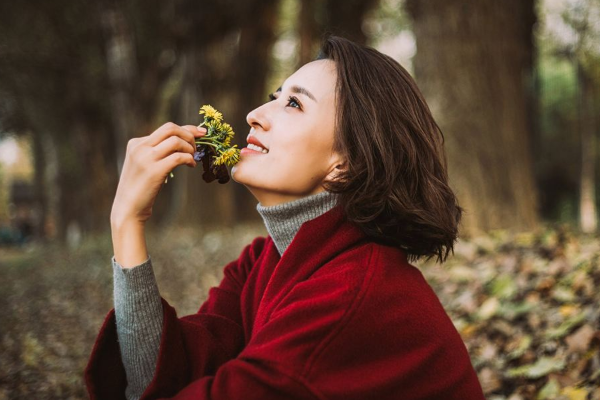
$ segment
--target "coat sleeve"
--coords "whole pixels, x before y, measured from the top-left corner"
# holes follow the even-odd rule
[[[160,298],[163,311],[163,320],[157,364],[153,379],[142,395],[142,399],[168,397],[180,390],[195,377],[214,373],[218,367],[238,354],[244,346],[244,336],[240,306],[240,295],[248,274],[263,249],[265,237],[258,237],[243,249],[238,259],[227,264],[224,269],[224,276],[218,287],[211,288],[207,299],[202,305],[197,313],[178,318],[175,310],[164,298]],[[118,340],[115,311],[113,307],[105,317],[95,342],[87,365],[84,372],[84,378],[90,399],[126,399],[125,395],[127,380]]]

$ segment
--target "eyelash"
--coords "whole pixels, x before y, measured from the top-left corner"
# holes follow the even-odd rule
[[[293,101],[294,102],[299,106],[297,107],[293,107],[302,110],[302,106],[297,97],[293,96],[289,96],[288,100],[288,104]],[[276,100],[276,98],[272,93],[268,95],[270,101]]]

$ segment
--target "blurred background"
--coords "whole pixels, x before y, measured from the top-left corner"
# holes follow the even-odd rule
[[[600,283],[598,224],[598,136],[600,129],[600,0],[263,0],[201,2],[186,0],[28,1],[0,3],[0,399],[86,399],[82,374],[104,316],[112,307],[112,249],[109,218],[128,139],[148,135],[165,122],[199,124],[198,107],[209,103],[221,111],[237,133],[234,142],[243,148],[249,127],[245,120],[247,113],[261,104],[292,72],[315,57],[323,34],[333,33],[373,47],[393,57],[414,76],[445,136],[450,183],[465,211],[455,252],[445,265],[417,261],[465,341],[488,399],[600,399],[600,297],[595,289]],[[197,311],[210,289],[222,279],[222,267],[256,236],[267,234],[256,210],[256,199],[240,183],[204,183],[201,169],[178,167],[158,196],[148,227],[148,246],[163,297],[183,316]]]

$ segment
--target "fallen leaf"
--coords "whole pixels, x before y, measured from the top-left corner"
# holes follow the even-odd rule
[[[562,305],[559,309],[559,313],[564,317],[568,317],[573,315],[579,311],[579,307],[576,306],[572,304],[568,304],[566,305]]]
[[[561,359],[546,357],[542,357],[535,362],[536,363],[521,366],[509,369],[506,374],[509,377],[515,377],[538,378],[544,376],[553,371],[561,370],[565,365],[565,361]]]
[[[590,343],[595,334],[595,329],[591,326],[589,324],[585,324],[572,334],[565,338],[568,348],[570,352],[583,352],[587,351]]]
[[[518,342],[517,347],[508,354],[507,357],[509,360],[521,357],[524,353],[530,346],[532,342],[532,338],[530,335],[526,335],[522,337],[518,340]]]
[[[556,398],[560,392],[560,386],[558,382],[555,378],[551,378],[541,389],[538,394],[537,400],[552,400]]]
[[[565,396],[570,400],[586,400],[588,392],[584,389],[583,388],[565,387],[561,392],[561,394]]]
[[[499,308],[500,304],[498,298],[494,297],[489,297],[481,306],[478,315],[481,320],[486,320],[492,317],[496,313]]]
[[[585,320],[586,316],[582,313],[573,316],[564,321],[559,327],[550,330],[543,335],[548,339],[554,339],[563,337]]]
[[[484,367],[479,373],[478,375],[484,394],[487,394],[493,392],[498,389],[502,386],[501,381],[498,376],[497,372],[492,369],[488,367]]]

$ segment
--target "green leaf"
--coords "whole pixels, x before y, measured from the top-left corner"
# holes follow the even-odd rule
[[[498,313],[508,319],[511,320],[536,308],[535,304],[529,302],[525,302],[517,303],[507,302],[509,303],[503,303],[500,307]]]
[[[544,334],[546,339],[555,339],[564,337],[566,335],[585,320],[586,316],[582,312],[581,314],[577,314],[571,317],[566,320],[558,327],[550,330]]]
[[[551,378],[542,388],[538,394],[537,400],[544,400],[549,399],[547,400],[555,399],[559,395],[560,391],[560,386],[558,382],[555,378]]]
[[[535,363],[517,367],[508,370],[505,376],[512,377],[522,377],[535,379],[546,375],[551,372],[560,370],[565,367],[565,361],[561,359],[557,359],[548,357],[542,357],[535,362]]]
[[[518,345],[518,347],[507,355],[507,359],[511,360],[514,359],[521,357],[530,346],[532,342],[532,337],[529,335],[524,335],[521,339]]]
[[[516,285],[512,277],[508,274],[501,274],[493,280],[490,284],[490,289],[492,295],[501,299],[507,299],[512,297],[516,293],[517,289]]]

